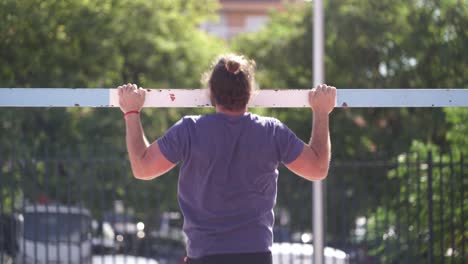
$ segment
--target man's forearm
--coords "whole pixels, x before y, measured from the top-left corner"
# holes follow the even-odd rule
[[[149,144],[146,138],[141,124],[140,115],[136,114],[131,114],[126,117],[126,143],[129,157],[134,175],[140,174],[138,173],[142,171],[141,164],[141,159],[143,158],[147,148],[148,148]]]
[[[329,164],[331,157],[331,145],[329,129],[329,115],[326,113],[317,113],[313,112],[313,125],[309,147],[313,150],[316,155],[319,166],[322,171],[326,173],[328,170]]]

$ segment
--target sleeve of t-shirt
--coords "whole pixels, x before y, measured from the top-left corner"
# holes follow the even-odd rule
[[[295,133],[279,120],[276,120],[275,129],[275,141],[276,141],[279,158],[279,161],[285,164],[287,164],[295,160],[301,153],[304,147],[304,142],[295,135]]]
[[[184,159],[186,153],[187,145],[187,139],[188,137],[186,125],[183,118],[176,123],[161,137],[157,141],[161,152],[166,158],[168,160],[173,163],[176,163]]]

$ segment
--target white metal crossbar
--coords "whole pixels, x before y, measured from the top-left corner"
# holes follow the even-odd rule
[[[337,107],[468,107],[468,89],[337,89]],[[116,89],[55,88],[0,88],[0,107],[118,107],[118,97]],[[208,90],[204,89],[148,89],[145,107],[211,107]],[[294,108],[309,107],[308,100],[308,90],[261,90],[256,92],[249,104],[249,107]]]

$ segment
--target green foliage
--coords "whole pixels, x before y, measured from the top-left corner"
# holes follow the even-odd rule
[[[464,227],[468,224],[468,219],[462,217],[463,211],[468,210],[468,204],[466,200],[468,193],[464,187],[466,181],[462,166],[466,166],[459,152],[436,155],[437,146],[418,142],[414,142],[411,148],[413,155],[406,154],[398,156],[399,166],[389,172],[387,176],[389,184],[393,184],[396,195],[387,197],[384,203],[373,210],[368,216],[367,232],[371,234],[368,238],[369,244],[373,246],[371,251],[373,255],[379,256],[380,260],[386,262],[402,259],[414,259],[419,260],[427,257],[429,246],[430,227],[433,231],[433,254],[438,262],[444,258],[448,260],[453,257],[456,263],[461,263],[461,253],[465,237],[468,233]],[[433,223],[429,226],[429,218],[431,214]],[[432,204],[432,210],[429,206],[429,196]]]
[[[393,88],[404,87],[411,88],[464,87],[468,81],[468,66],[463,57],[455,54],[467,54],[461,43],[468,43],[468,37],[460,25],[468,23],[466,5],[461,5],[455,1],[427,1],[423,4],[416,2],[386,0],[382,1],[355,1],[331,0],[326,2],[325,27],[326,81],[340,88]],[[394,155],[406,150],[413,140],[417,139],[442,146],[446,144],[445,132],[448,128],[445,123],[445,113],[440,109],[409,108],[411,109],[337,109],[333,115],[331,127],[335,152],[334,157],[340,159],[379,153]],[[312,8],[308,5],[297,7],[291,7],[289,11],[272,14],[272,20],[265,29],[258,33],[243,35],[235,40],[234,48],[256,60],[258,67],[258,80],[260,87],[273,88],[308,88],[312,86]],[[302,135],[301,125],[311,122],[309,116],[305,114],[291,127],[298,128],[297,132]],[[288,110],[284,116],[284,120],[294,119],[294,111]],[[444,32],[452,32],[449,39]],[[307,131],[303,137],[308,140]],[[270,112],[275,115],[277,110]],[[453,15],[448,19],[447,14]]]
[[[465,154],[468,149],[468,137],[465,135],[468,135],[468,126],[467,122],[468,118],[468,108],[446,108],[445,111],[447,117],[447,121],[452,127],[447,133],[447,138],[450,143],[454,149],[461,150],[465,152]]]
[[[374,237],[369,239],[374,246],[372,254],[380,256],[381,261],[386,262],[404,257],[418,259],[427,254],[429,229],[428,218],[431,212],[433,216],[433,231],[434,254],[437,260],[454,258],[455,263],[462,263],[461,249],[468,234],[464,226],[468,226],[468,220],[461,215],[468,210],[466,183],[466,174],[463,170],[464,163],[463,154],[468,151],[468,146],[465,135],[467,131],[465,123],[468,118],[468,110],[463,108],[444,109],[451,128],[446,132],[449,145],[453,147],[453,151],[435,156],[439,148],[432,144],[428,144],[418,141],[413,142],[410,150],[417,155],[401,154],[398,158],[400,163],[404,165],[388,172],[388,180],[398,182],[398,196],[389,199],[386,207],[380,206],[369,216],[367,230],[374,230]],[[426,199],[430,187],[432,193],[433,211],[430,212]],[[388,250],[389,244],[394,247],[398,244],[404,250],[399,254],[393,254],[397,251]],[[389,215],[406,214],[406,218],[399,223],[397,218],[388,218]],[[385,219],[385,225],[375,226],[376,218]],[[383,244],[378,237],[386,237]],[[389,230],[393,231],[392,236],[388,236]],[[420,167],[414,165],[420,164],[419,161],[423,161]],[[452,242],[455,247],[452,250]]]
[[[25,1],[1,0],[0,5],[0,16],[5,18],[0,25],[0,86],[7,87],[114,87],[120,83],[135,82],[144,87],[198,87],[201,73],[207,68],[212,58],[224,48],[223,44],[197,29],[198,24],[211,16],[216,7],[216,1],[170,1],[164,0],[142,1],[113,0],[97,1],[37,1],[33,0]],[[118,110],[64,109],[41,110],[31,109],[9,109],[3,112],[0,126],[5,132],[0,137],[0,142],[5,149],[12,149],[12,138],[22,138],[19,144],[31,149],[45,148],[54,149],[66,146],[105,144],[110,147],[118,142],[121,148],[123,124]],[[179,118],[179,114],[172,110],[158,110],[154,120],[158,124],[151,127],[157,137],[171,124]],[[146,115],[150,115],[155,111],[147,111]]]
[[[39,1],[33,0],[23,1],[1,0],[0,5],[0,14],[6,18],[0,25],[0,46],[1,50],[0,65],[5,65],[0,72],[1,86],[12,87],[111,87],[124,82],[136,82],[143,86],[171,87],[178,86],[197,87],[200,73],[208,66],[211,58],[222,49],[221,45],[197,29],[198,23],[210,17],[216,6],[215,1],[169,1],[163,0],[141,1],[114,0],[94,1]]]
[[[468,32],[464,25],[468,24],[468,6],[461,1],[442,0],[417,1],[391,0],[376,1],[370,0],[330,0],[325,2],[325,66],[326,82],[340,88],[432,88],[445,87],[464,88],[468,82],[467,48]],[[375,244],[371,253],[381,256],[385,263],[397,257],[387,254],[397,248],[397,242],[390,237],[383,243],[382,236],[386,231],[382,224],[385,217],[382,213],[386,201],[392,206],[388,218],[392,225],[396,224],[399,205],[396,194],[406,195],[405,190],[399,188],[400,178],[395,176],[395,171],[401,174],[410,173],[411,179],[410,185],[413,191],[418,178],[413,172],[390,169],[386,166],[378,167],[379,161],[389,159],[411,151],[427,152],[430,145],[447,152],[452,147],[456,151],[453,158],[458,159],[460,152],[468,153],[465,124],[468,117],[464,109],[411,108],[393,109],[364,109],[348,108],[335,110],[331,116],[332,158],[335,162],[350,160],[356,161],[356,167],[347,168],[337,164],[331,172],[327,184],[327,221],[329,225],[327,237],[330,242],[337,245],[346,245],[357,217],[371,215],[369,229],[374,230],[373,222],[378,223]],[[241,36],[235,40],[234,49],[256,60],[258,67],[258,81],[261,88],[308,88],[312,86],[312,6],[292,7],[285,12],[272,13],[270,24],[260,32]],[[279,206],[285,206],[310,201],[309,185],[292,179],[293,175],[285,171],[279,181]],[[311,120],[309,110],[267,110],[268,114],[278,116],[304,140],[308,142]],[[302,228],[309,226],[311,220],[302,207],[289,206],[293,219],[299,219]],[[359,159],[378,164],[373,169],[359,168]],[[428,210],[420,212],[421,218]]]
[[[125,0],[81,1],[30,0],[24,1],[0,0],[0,87],[114,87],[122,83],[135,82],[144,87],[160,88],[175,87],[199,87],[200,77],[215,56],[225,49],[225,44],[198,29],[199,22],[212,18],[218,2],[211,0],[144,0],[133,1]],[[125,157],[124,123],[120,109],[40,109],[14,108],[2,110],[0,121],[0,164],[9,164],[14,158],[31,159],[35,157],[44,157],[46,152],[52,155],[83,155]],[[143,123],[150,141],[160,136],[188,110],[164,109],[146,109],[143,115]],[[169,186],[160,190],[167,195],[162,200],[167,208],[177,206],[175,195],[176,172],[158,182],[162,186]],[[2,189],[5,185],[1,184],[0,197],[6,206],[11,206],[10,192],[20,189],[17,183],[14,190]],[[35,172],[39,182],[45,177],[55,177],[56,173],[39,171]],[[21,179],[21,171],[16,171],[17,178],[8,178],[13,181]],[[76,173],[80,170],[72,165],[68,173]],[[125,188],[120,189],[119,194],[128,192]],[[52,182],[58,186],[63,186],[63,182]],[[58,193],[58,199],[63,201],[64,197]]]
[[[199,87],[200,76],[215,55],[228,49],[223,43],[198,30],[199,23],[212,17],[217,7],[215,0],[105,0],[101,1],[73,0],[56,1],[52,0],[0,0],[0,87],[113,87],[124,82],[135,82],[144,87]],[[326,81],[340,88],[408,88],[465,87],[468,82],[468,30],[468,7],[464,1],[446,0],[406,1],[402,0],[328,0],[326,4]],[[129,203],[136,208],[142,207],[140,200],[149,203],[161,210],[175,210],[176,170],[154,182],[134,182],[127,168],[110,163],[97,169],[95,165],[62,162],[52,165],[33,157],[61,156],[61,160],[79,155],[124,158],[124,123],[118,109],[2,109],[0,124],[0,168],[2,172],[0,198],[5,208],[14,208],[14,200],[35,199],[43,192],[62,201],[80,202],[79,196],[68,198],[68,191],[77,187],[79,178],[69,181],[69,175],[83,175],[84,187],[92,193],[102,189],[102,204],[109,208],[114,200],[131,195]],[[416,157],[399,154],[417,151],[423,161],[428,149],[454,150],[452,159],[458,160],[461,152],[468,153],[467,109],[363,109],[335,109],[331,117],[331,129],[333,148],[333,162],[364,159],[371,162],[392,157],[400,158],[403,163]],[[343,223],[341,233],[329,232],[328,237],[347,242],[357,216],[368,215],[368,229],[377,231],[368,238],[375,241],[370,251],[386,262],[398,256],[384,254],[386,244],[395,249],[400,231],[396,226],[402,198],[409,196],[411,223],[427,215],[427,208],[415,211],[415,192],[418,181],[424,189],[427,169],[406,166],[350,169],[345,166],[342,170],[332,171],[327,188],[328,220]],[[256,60],[258,67],[257,81],[262,88],[307,88],[312,87],[312,20],[311,5],[290,6],[285,12],[272,12],[269,25],[259,32],[244,35],[234,40],[231,48]],[[310,206],[310,185],[282,168],[279,183],[279,205],[290,208],[295,230],[309,229],[310,224]],[[194,112],[205,113],[210,110],[183,109],[144,109],[143,122],[149,139],[154,140],[183,115]],[[311,116],[309,109],[254,109],[258,113],[275,116],[283,121],[305,141],[310,140]],[[434,188],[450,172],[444,169],[434,173]],[[22,192],[21,184],[23,179],[31,179],[32,187]],[[100,205],[87,202],[95,214]],[[66,187],[45,189],[46,183]],[[399,184],[408,177],[410,189]],[[451,198],[436,196],[444,204]],[[390,236],[388,227],[394,227],[395,236]],[[445,163],[451,156],[443,155],[442,159]],[[405,243],[415,239],[413,232]],[[20,157],[31,165],[14,159]],[[90,157],[84,156],[80,161],[88,161]],[[428,227],[420,224],[421,232]],[[357,206],[351,208],[348,201]]]

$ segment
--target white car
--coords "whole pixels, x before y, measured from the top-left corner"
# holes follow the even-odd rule
[[[0,253],[0,263],[5,264],[11,264],[15,263],[13,262],[13,258],[11,258],[8,254],[1,252]]]
[[[157,264],[159,263],[155,260],[142,257],[138,257],[125,255],[104,255],[100,256],[93,256],[92,260],[92,264]]]
[[[100,222],[96,220],[92,221],[93,236],[92,240],[93,252],[96,253],[108,252],[112,252],[118,249],[117,244],[115,240],[115,233],[110,223],[106,222]]]
[[[91,251],[92,244],[91,233],[91,219],[89,211],[83,208],[60,205],[32,205],[24,208],[24,211],[18,217],[20,225],[18,241],[19,249],[17,256],[17,263],[50,263],[54,264],[65,263],[91,263],[92,252]]]
[[[273,264],[293,264],[312,263],[313,255],[313,245],[305,243],[273,243],[272,250]],[[343,251],[334,248],[326,247],[324,251],[325,264],[345,264],[349,263],[347,254]]]

